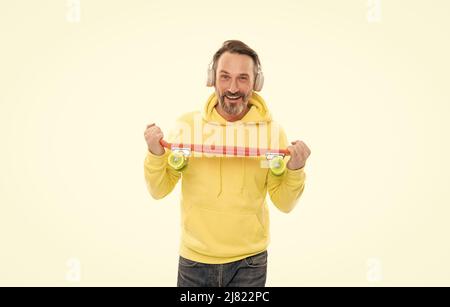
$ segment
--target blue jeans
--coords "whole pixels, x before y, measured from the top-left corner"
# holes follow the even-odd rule
[[[233,262],[222,264],[207,264],[193,261],[180,256],[179,260],[177,286],[180,287],[265,287],[267,272],[267,251],[264,252]]]

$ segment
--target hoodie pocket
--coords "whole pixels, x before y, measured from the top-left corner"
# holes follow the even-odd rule
[[[192,206],[186,213],[184,221],[183,242],[190,248],[201,254],[217,257],[230,257],[259,251],[265,248],[268,242],[267,234],[255,213],[243,214],[216,211],[197,206]]]

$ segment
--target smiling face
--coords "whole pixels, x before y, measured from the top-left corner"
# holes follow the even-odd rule
[[[254,81],[254,63],[252,58],[247,55],[225,52],[220,57],[218,61],[216,70],[215,89],[219,102],[216,107],[216,108],[220,115],[228,121],[235,121],[241,119],[248,111],[248,100],[252,93]]]

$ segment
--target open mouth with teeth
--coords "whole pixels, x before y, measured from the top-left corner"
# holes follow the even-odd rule
[[[239,100],[241,97],[240,95],[236,96],[225,95],[225,96],[228,100],[235,101]]]

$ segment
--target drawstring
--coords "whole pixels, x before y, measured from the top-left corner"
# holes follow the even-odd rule
[[[241,158],[241,168],[243,172],[242,182],[241,186],[241,190],[240,192],[243,197],[244,195],[244,189],[246,173],[245,170],[245,163],[244,159],[246,158]]]
[[[219,197],[222,191],[222,168],[221,163],[222,159],[223,158],[219,157],[219,191],[217,195],[217,197]]]
[[[241,160],[242,180],[240,191],[240,193],[243,197],[244,195],[246,177],[245,158],[242,158],[241,156],[240,160]],[[217,196],[218,198],[221,194],[222,190],[222,157],[219,157],[219,184]]]

